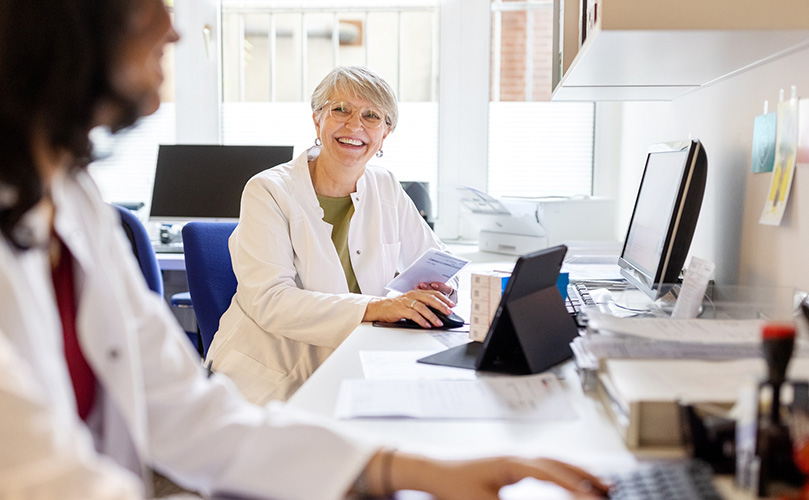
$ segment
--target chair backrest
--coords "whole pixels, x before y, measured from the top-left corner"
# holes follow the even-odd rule
[[[218,329],[221,316],[227,310],[236,291],[237,281],[233,272],[228,245],[228,239],[238,223],[232,222],[189,222],[182,228],[186,273],[191,300],[198,323],[204,355],[206,355],[214,335]]]
[[[120,216],[123,228],[131,244],[133,253],[135,255],[148,286],[152,290],[162,297],[164,292],[164,287],[162,275],[149,237],[145,228],[138,218],[129,210],[123,207],[117,205],[113,205],[117,210]]]

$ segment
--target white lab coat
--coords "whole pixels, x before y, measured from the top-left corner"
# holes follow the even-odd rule
[[[57,211],[56,230],[75,258],[78,302],[77,327],[80,345],[99,382],[98,397],[88,426],[77,416],[75,398],[63,354],[62,330],[53,291],[47,252],[41,248],[18,252],[0,237],[0,446],[0,498],[50,500],[136,499],[145,496],[144,471],[148,465],[166,472],[181,484],[204,491],[227,491],[260,498],[309,500],[342,498],[374,450],[373,446],[320,425],[312,425],[279,403],[263,408],[244,402],[228,381],[217,375],[209,379],[163,299],[148,290],[114,211],[103,202],[86,171],[56,180],[52,190]],[[47,236],[47,219],[31,212],[27,227]]]
[[[309,173],[308,161],[319,154],[319,148],[312,148],[292,161],[267,170],[255,176],[247,183],[242,198],[240,222],[230,239],[229,245],[238,287],[229,309],[223,315],[208,354],[215,371],[228,375],[250,401],[262,404],[272,399],[286,400],[361,322],[368,303],[373,297],[386,295],[384,287],[396,274],[414,261],[428,248],[447,249],[428,226],[394,176],[385,169],[369,165],[357,183],[357,191],[351,195],[355,211],[349,226],[348,245],[352,264],[362,295],[349,293],[345,275],[331,237],[332,226],[325,222]],[[457,278],[448,283],[457,290]]]

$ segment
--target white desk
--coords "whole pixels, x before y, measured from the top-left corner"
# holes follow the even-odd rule
[[[570,421],[526,422],[495,420],[488,421],[400,419],[359,419],[341,421],[347,426],[367,436],[398,449],[422,453],[441,458],[471,457],[502,454],[514,454],[528,456],[542,455],[566,460],[602,472],[634,466],[636,457],[629,452],[598,402],[583,393],[572,362],[561,367],[562,382],[579,417]],[[332,418],[340,384],[343,379],[363,377],[359,354],[359,350],[440,350],[444,346],[424,331],[373,327],[364,323],[325,361],[289,402],[292,406]]]
[[[637,453],[628,450],[612,423],[597,400],[583,392],[573,362],[567,362],[557,370],[579,417],[569,421],[524,422],[500,420],[440,420],[384,418],[341,420],[342,424],[366,437],[401,450],[416,452],[439,458],[464,458],[504,454],[528,456],[546,456],[569,461],[600,474],[623,470],[635,466],[639,460],[682,457],[683,453],[675,450],[646,450]],[[364,378],[359,355],[360,350],[440,350],[445,347],[428,333],[418,330],[379,328],[364,323],[355,330],[317,370],[289,401],[290,406],[332,418],[342,379]],[[752,496],[734,489],[730,478],[720,478],[716,484],[727,500],[750,500]],[[513,495],[505,494],[504,498],[524,499],[525,490],[536,491],[537,484],[526,484]],[[553,490],[552,498],[569,498],[566,494]],[[412,498],[406,495],[397,498]]]
[[[156,258],[159,266],[162,271],[185,271],[184,253],[156,253]]]

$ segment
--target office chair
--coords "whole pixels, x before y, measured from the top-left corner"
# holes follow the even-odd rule
[[[411,199],[414,203],[420,214],[425,220],[431,229],[435,228],[432,218],[432,210],[431,201],[429,193],[429,183],[425,182],[409,181],[402,181],[400,183],[405,192]]]
[[[117,210],[121,219],[122,226],[131,244],[133,252],[139,264],[140,268],[149,288],[162,297],[164,292],[163,279],[150,239],[146,230],[141,222],[130,210],[118,205],[113,205]]]
[[[131,244],[133,252],[137,260],[149,288],[163,298],[164,292],[163,277],[147,232],[140,220],[128,209],[118,205],[113,204],[119,214],[123,228]],[[201,345],[198,332],[185,332],[196,351],[201,352]]]
[[[207,355],[208,349],[219,326],[219,320],[230,305],[232,298],[236,291],[237,281],[233,272],[228,245],[228,240],[237,224],[233,222],[189,222],[183,227],[182,231],[188,286],[201,337],[203,356]]]

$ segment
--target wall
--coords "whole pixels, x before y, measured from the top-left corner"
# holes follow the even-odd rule
[[[609,103],[601,104],[597,111],[609,115],[612,126],[620,130],[620,135],[613,128],[598,127],[597,135],[608,134],[612,141],[601,138],[597,143],[596,172],[617,172],[618,181],[607,189],[619,199],[619,226],[624,231],[630,215],[647,148],[653,142],[679,140],[690,136],[702,140],[708,156],[709,172],[704,202],[690,254],[717,262],[716,281],[723,284],[774,285],[809,289],[809,267],[803,263],[809,250],[809,214],[805,213],[809,202],[809,166],[797,166],[789,202],[781,227],[771,227],[758,224],[771,175],[750,173],[753,119],[763,112],[763,101],[769,100],[770,111],[775,109],[780,89],[784,88],[787,96],[791,85],[797,85],[799,96],[809,97],[809,49],[805,49],[670,102],[635,102],[619,104]]]

